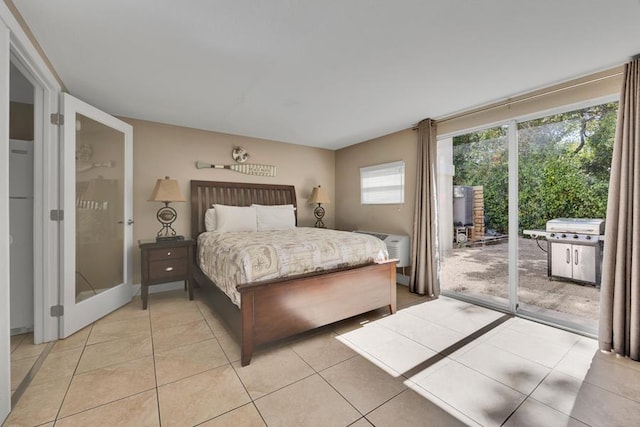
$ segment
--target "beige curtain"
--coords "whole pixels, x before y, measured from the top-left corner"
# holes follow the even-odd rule
[[[416,293],[434,297],[439,295],[438,271],[437,228],[436,183],[436,131],[435,122],[430,119],[424,119],[418,125],[418,141],[417,176],[415,206],[412,241],[412,256],[410,282],[410,291]]]
[[[637,57],[625,66],[625,75],[620,100],[617,127],[612,161],[606,221],[601,289],[599,343],[601,350],[614,352],[640,361],[640,59]]]

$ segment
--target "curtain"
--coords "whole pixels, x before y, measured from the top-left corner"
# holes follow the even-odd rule
[[[640,356],[640,58],[636,57],[625,66],[625,75],[620,100],[617,126],[613,153],[606,220],[601,288],[599,341],[600,349],[639,360]]]
[[[435,122],[429,118],[420,122],[417,128],[418,138],[416,194],[412,241],[412,256],[410,280],[409,287],[412,292],[437,298],[440,292],[438,278],[439,267],[438,262],[437,231],[436,178],[436,131]]]

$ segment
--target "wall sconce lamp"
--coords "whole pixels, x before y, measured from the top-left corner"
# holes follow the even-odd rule
[[[325,203],[330,203],[330,201],[326,190],[319,185],[319,186],[313,188],[311,195],[308,200],[308,204],[317,204],[314,210],[314,215],[316,219],[315,228],[326,228],[325,224],[323,223],[322,219],[325,213],[325,209],[320,205]]]
[[[157,232],[156,241],[177,240],[183,240],[184,236],[177,236],[175,231],[172,226],[177,217],[177,212],[173,208],[169,206],[169,202],[186,202],[180,191],[177,180],[170,179],[168,175],[163,179],[158,179],[152,193],[148,201],[164,202],[165,206],[160,208],[157,212],[156,217],[163,227]]]

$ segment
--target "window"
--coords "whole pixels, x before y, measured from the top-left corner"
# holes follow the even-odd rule
[[[361,204],[400,204],[404,203],[404,187],[405,165],[404,161],[393,162],[360,168],[361,192]]]

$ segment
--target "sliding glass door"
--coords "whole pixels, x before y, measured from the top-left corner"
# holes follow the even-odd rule
[[[596,334],[598,322],[601,258],[604,247],[602,225],[605,220],[609,173],[616,122],[617,106],[616,102],[595,105],[464,133],[438,140],[438,200],[439,204],[440,284],[443,293],[583,332]],[[547,230],[548,223],[556,227],[557,234]]]
[[[441,289],[473,299],[488,301],[500,307],[507,307],[509,299],[508,246],[509,235],[508,212],[508,160],[509,150],[507,126],[499,126],[438,141],[439,165],[439,193],[440,219],[439,229],[441,252]]]

